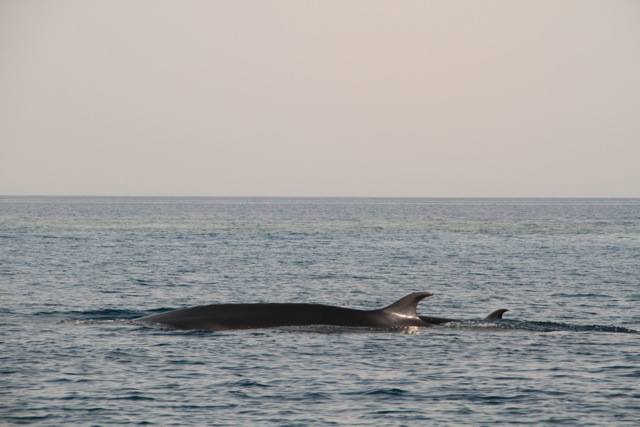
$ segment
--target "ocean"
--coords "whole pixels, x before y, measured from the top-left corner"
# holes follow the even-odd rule
[[[640,302],[640,199],[155,198],[151,197],[0,197],[0,204],[0,424],[83,425],[638,425],[640,410]],[[415,290],[434,293],[417,307],[420,314],[457,318],[461,321],[417,330],[286,328],[215,332],[173,330],[136,323],[135,318],[177,308],[211,303],[310,302],[365,309],[380,308]],[[498,307],[510,309],[502,322],[481,320]]]

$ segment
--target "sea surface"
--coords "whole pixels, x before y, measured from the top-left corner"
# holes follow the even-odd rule
[[[87,425],[638,425],[640,418],[640,333],[640,273],[640,199],[377,199],[0,197],[0,424]],[[418,305],[421,314],[463,319],[450,325],[396,331],[307,327],[216,332],[178,331],[141,324],[134,318],[181,307],[220,302],[313,302],[365,309],[383,307],[411,292],[425,290],[435,294]],[[503,321],[492,322],[481,319],[495,309],[510,308]]]

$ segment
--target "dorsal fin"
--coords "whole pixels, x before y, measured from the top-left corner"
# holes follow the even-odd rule
[[[506,309],[498,309],[489,314],[485,319],[486,320],[497,320],[502,319],[503,314],[508,311],[510,310]]]
[[[405,316],[416,317],[417,315],[416,309],[419,302],[423,299],[432,295],[431,293],[427,292],[414,292],[404,297],[383,309],[385,311]]]

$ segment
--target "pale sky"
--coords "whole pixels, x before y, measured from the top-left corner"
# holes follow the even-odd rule
[[[347,1],[268,1],[0,0],[0,194],[279,196],[573,196],[640,197],[640,0]]]

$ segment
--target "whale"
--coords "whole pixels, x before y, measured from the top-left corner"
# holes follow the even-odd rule
[[[259,303],[237,304],[212,304],[185,308],[143,317],[135,320],[147,323],[152,323],[183,330],[205,330],[212,331],[265,328],[290,326],[325,325],[333,326],[395,329],[428,326],[416,313],[418,303],[433,294],[427,292],[414,292],[383,308],[371,310],[362,310],[321,304],[301,303]]]
[[[415,292],[405,296],[388,306],[372,310],[362,310],[321,304],[299,303],[282,303],[214,304],[191,307],[151,315],[136,319],[138,321],[183,330],[199,330],[216,331],[294,326],[326,325],[330,326],[396,329],[437,325],[457,321],[456,319],[422,316],[417,315],[417,305],[424,299],[433,295],[428,292]],[[491,320],[500,319],[506,310],[502,308],[490,314],[486,319]]]
[[[449,323],[465,321],[462,319],[456,319],[440,317],[428,316],[418,316],[426,325],[440,325]],[[493,321],[502,320],[504,313],[510,311],[507,309],[499,309],[492,312],[483,319],[489,321]]]

